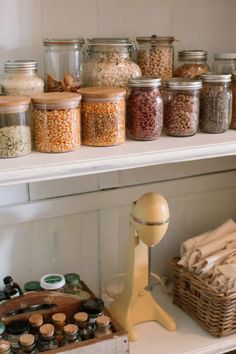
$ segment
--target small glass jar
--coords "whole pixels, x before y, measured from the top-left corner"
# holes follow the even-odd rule
[[[201,91],[200,100],[200,120],[199,124],[201,132],[216,134],[225,132],[229,127],[231,122],[232,116],[232,93],[230,87],[231,78],[231,74],[224,74],[208,73],[202,75],[201,78],[203,83],[203,87]]]
[[[231,84],[232,96],[232,118],[230,128],[232,129],[236,129],[236,71],[232,73],[232,80]]]
[[[130,91],[127,102],[127,126],[131,137],[137,140],[153,140],[159,138],[161,134],[163,125],[163,101],[160,92],[159,88],[161,84],[161,80],[157,78],[156,79],[147,77],[142,77],[138,78],[129,80],[129,85]]]
[[[178,52],[178,64],[177,68],[174,73],[175,78],[176,77],[191,78],[198,78],[202,74],[210,71],[210,69],[207,63],[207,51],[201,50],[183,50]]]
[[[29,114],[29,110],[30,98],[23,96],[1,96],[0,99],[0,158],[20,157],[26,155],[30,153],[32,149],[31,128],[31,123]]]
[[[125,108],[125,96],[126,92],[124,89],[116,88],[104,88],[91,87],[87,88],[84,88],[79,91],[82,95],[82,103],[81,107],[82,119],[82,142],[84,145],[95,146],[99,146],[103,147],[123,144],[125,141],[125,119],[126,115]]]
[[[39,338],[37,344],[38,350],[41,351],[47,351],[53,349],[55,349],[59,347],[59,343],[57,341],[55,337],[54,330],[54,326],[51,324],[45,324],[40,327],[40,329]]]
[[[43,320],[43,315],[39,313],[34,313],[36,314],[30,315],[28,321],[29,319],[30,329],[30,333],[34,335],[36,341],[37,341],[39,334],[39,329],[43,324],[44,318]]]
[[[5,330],[6,328],[4,322],[0,321],[0,339],[4,339],[5,337]]]
[[[67,293],[73,294],[77,296],[78,296],[79,299],[82,300],[89,298],[90,296],[88,292],[82,289],[82,286],[80,282],[80,278],[79,274],[73,273],[68,273],[64,275],[66,283],[64,287],[64,292]]]
[[[63,329],[66,323],[66,315],[63,313],[54,313],[52,316],[52,322],[54,326],[55,332],[55,337],[59,344],[60,344],[63,338]]]
[[[61,346],[64,346],[73,343],[77,343],[82,341],[82,339],[80,335],[78,330],[78,326],[74,324],[68,324],[66,325],[65,325],[63,330],[64,336],[61,342]]]
[[[222,74],[231,73],[236,70],[236,53],[215,53],[214,55],[213,72],[216,73]]]
[[[131,78],[137,77],[141,75],[141,71],[138,65],[131,59],[131,55],[134,50],[134,46],[133,42],[126,38],[94,38],[88,41],[88,55],[85,66],[84,73],[84,78],[85,86],[114,87],[120,87],[127,88],[128,80]]]
[[[0,353],[3,354],[12,354],[11,347],[11,345],[9,341],[2,339],[0,339]]]
[[[38,350],[36,346],[35,337],[31,334],[24,334],[20,337],[19,341],[19,345],[20,347],[18,353],[21,354],[34,354],[38,352]]]
[[[6,61],[4,64],[4,70],[5,74],[3,80],[1,81],[2,91],[3,95],[13,95],[28,96],[30,97],[36,94],[41,94],[44,90],[44,81],[37,76],[38,65],[38,61],[28,60],[15,60],[11,61]]]
[[[40,285],[43,290],[52,291],[63,291],[63,290],[65,283],[65,279],[63,275],[54,273],[56,274],[47,274],[43,276],[40,280]]]
[[[140,66],[143,76],[155,77],[159,77],[163,80],[167,79],[172,78],[173,74],[174,56],[174,50],[173,43],[175,39],[174,37],[159,37],[155,35],[150,36],[152,37],[138,37],[136,38],[138,45],[138,53],[137,51],[138,65]]]
[[[44,39],[44,46],[45,49],[44,54],[44,64],[45,74],[46,90],[49,92],[60,92],[64,91],[69,92],[76,92],[82,85],[83,52],[82,48],[85,42],[85,41],[82,37],[74,39]]]
[[[94,337],[94,330],[93,326],[90,325],[89,321],[89,317],[87,313],[85,312],[79,312],[74,315],[74,320],[76,325],[78,326],[80,335],[82,339],[82,340],[86,340],[90,339]]]
[[[39,281],[31,280],[33,281],[29,281],[24,284],[24,290],[25,294],[27,292],[38,291],[42,290],[40,286],[40,282]]]
[[[166,134],[171,136],[180,137],[191,136],[197,133],[198,129],[199,121],[199,92],[202,86],[201,81],[195,79],[173,78],[163,82],[164,94],[164,125]]]
[[[111,334],[112,332],[111,326],[110,317],[103,315],[98,317],[97,318],[95,323],[96,327],[96,328],[94,332],[94,336],[97,337],[105,336]]]
[[[43,152],[50,152],[54,153],[63,152],[67,152],[77,150],[80,146],[81,139],[80,122],[80,105],[81,95],[67,92],[54,93],[50,92],[35,96],[32,98],[33,108],[34,141],[36,151]]]
[[[30,327],[28,321],[24,320],[16,320],[11,322],[6,325],[6,331],[7,339],[10,343],[12,348],[12,350],[15,354],[18,351],[19,347],[19,342],[20,336],[24,334],[28,334],[29,332]]]

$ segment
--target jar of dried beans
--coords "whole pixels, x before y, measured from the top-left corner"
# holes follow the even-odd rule
[[[130,134],[134,139],[141,140],[152,140],[156,139],[160,137],[162,131],[163,121],[163,101],[159,89],[162,81],[158,78],[141,77],[139,78],[129,80],[130,93],[128,97],[127,104],[127,126]]]
[[[60,92],[64,91],[69,92],[76,92],[81,87],[82,83],[82,75],[83,53],[83,47],[85,40],[80,37],[75,39],[44,39],[44,46],[45,49],[44,54],[44,62],[45,72],[46,90],[49,92]]]
[[[59,93],[46,93],[32,97],[33,107],[34,142],[36,151],[45,152],[67,152],[79,149],[81,140],[80,135],[80,105],[81,95],[67,92],[63,92]]]
[[[236,71],[232,73],[232,81],[231,85],[232,95],[232,118],[230,128],[235,129],[236,129]]]
[[[110,146],[122,144],[125,142],[125,100],[126,90],[118,88],[110,88],[88,87],[80,90],[82,97],[81,114],[82,112],[82,142],[84,145],[97,146]]]
[[[94,38],[89,40],[88,49],[88,55],[84,70],[84,76],[85,86],[114,87],[122,87],[126,88],[128,84],[128,79],[141,76],[141,71],[138,65],[131,59],[131,55],[134,50],[134,43],[128,39],[116,38]]]
[[[173,74],[174,54],[174,50],[173,43],[175,39],[174,37],[159,37],[155,35],[150,36],[152,37],[138,37],[136,38],[138,45],[138,63],[144,76],[157,77],[163,79],[167,79],[172,78]]]
[[[174,73],[175,78],[176,77],[193,78],[198,78],[202,74],[210,71],[210,69],[207,63],[207,51],[201,50],[183,50],[178,52],[178,66]]]
[[[231,73],[236,70],[236,53],[215,53],[214,56],[213,71],[216,73],[222,74]]]
[[[201,78],[203,82],[203,87],[201,91],[200,100],[200,121],[199,125],[202,132],[209,133],[222,133],[226,131],[229,127],[231,122],[232,114],[232,93],[230,87],[231,78],[231,74],[224,74],[209,73],[201,75]]]
[[[163,82],[164,94],[164,124],[165,130],[167,135],[179,137],[190,136],[196,134],[198,129],[199,119],[199,92],[202,86],[202,84],[200,80],[184,78],[173,78]]]

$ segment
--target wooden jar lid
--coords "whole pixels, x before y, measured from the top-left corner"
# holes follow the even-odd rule
[[[54,334],[54,326],[50,324],[45,324],[41,326],[39,330],[40,332],[43,337],[52,337]]]
[[[30,101],[30,98],[26,96],[0,96],[0,107],[12,107],[24,105],[29,105]]]
[[[31,334],[24,334],[22,335],[21,335],[19,340],[21,345],[24,346],[32,346],[34,342],[34,336]]]
[[[79,312],[74,315],[74,320],[77,322],[84,322],[88,321],[88,314],[85,312]]]
[[[74,93],[68,92],[45,92],[47,93],[43,93],[33,96],[32,98],[32,102],[38,104],[43,104],[41,103],[50,104],[63,103],[80,102],[81,98],[81,94]]]
[[[63,313],[56,313],[52,315],[52,319],[55,324],[63,324],[66,320],[66,315]]]
[[[35,315],[31,315],[29,318],[29,323],[34,327],[40,327],[43,323],[43,315],[41,314],[33,314]]]
[[[78,331],[78,326],[74,324],[69,324],[64,326],[64,330],[65,334],[72,335],[76,335]]]
[[[111,87],[86,87],[88,88],[83,88],[78,90],[78,92],[83,96],[81,97],[98,98],[106,98],[121,97],[126,95],[126,90],[121,88]]]
[[[108,326],[110,323],[110,317],[103,315],[102,316],[98,316],[96,319],[97,326],[98,325],[104,327]]]
[[[10,342],[9,342],[6,340],[1,339],[0,342],[0,352],[4,352],[10,349]]]

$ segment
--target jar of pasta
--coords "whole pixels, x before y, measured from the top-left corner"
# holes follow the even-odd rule
[[[210,69],[207,63],[207,51],[201,50],[183,50],[178,52],[178,66],[174,73],[175,78],[176,77],[193,78],[197,78],[202,74],[210,71]]]

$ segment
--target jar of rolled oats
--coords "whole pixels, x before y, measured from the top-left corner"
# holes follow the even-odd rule
[[[193,78],[198,78],[200,75],[210,71],[210,69],[207,63],[207,51],[203,50],[183,50],[178,52],[178,65],[174,73],[175,78],[176,77]]]
[[[126,88],[128,84],[128,79],[137,77],[141,75],[141,71],[138,65],[131,59],[131,55],[134,50],[134,43],[126,38],[93,38],[88,41],[88,54],[84,69],[84,80],[85,86],[114,87],[121,87]]]
[[[152,37],[138,37],[136,38],[138,45],[138,53],[137,51],[138,65],[141,67],[142,75],[152,77],[158,77],[162,79],[170,79],[173,75],[174,53],[173,41],[174,43],[175,38],[170,36],[166,37],[159,37],[155,35],[150,36]]]
[[[79,94],[68,92],[58,92],[56,93],[45,93],[32,97],[33,109],[33,119],[34,141],[36,151],[45,152],[52,152],[56,153],[61,152],[67,152],[79,149],[81,140],[80,135],[80,105],[81,95]]]

